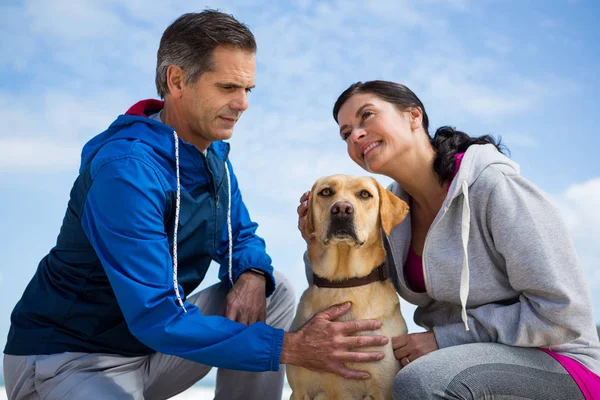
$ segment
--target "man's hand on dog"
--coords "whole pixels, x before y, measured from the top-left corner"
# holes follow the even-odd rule
[[[352,304],[348,302],[340,305],[333,306],[326,310],[316,314],[296,332],[287,332],[284,337],[284,343],[280,363],[297,365],[314,371],[335,373],[347,379],[367,379],[371,376],[366,372],[347,368],[343,363],[348,362],[371,362],[380,360],[384,358],[384,353],[371,351],[365,352],[351,351],[355,349],[365,347],[382,346],[388,343],[389,339],[385,336],[349,336],[358,332],[375,330],[380,328],[382,324],[377,320],[334,321],[338,318],[349,311]]]
[[[300,199],[300,204],[297,209],[298,217],[299,217],[298,222],[298,228],[300,231],[302,236],[309,246],[311,241],[314,237],[314,234],[306,232],[307,217],[308,209],[308,203],[310,191],[303,193]]]
[[[433,332],[420,333],[408,334],[392,338],[392,346],[396,359],[400,361],[402,367],[404,367],[418,358],[439,348]]]
[[[265,322],[266,318],[266,298],[265,293],[266,279],[265,277],[251,272],[247,272],[240,275],[236,283],[228,294],[224,303],[222,314],[229,319],[243,324],[250,325],[258,321]]]

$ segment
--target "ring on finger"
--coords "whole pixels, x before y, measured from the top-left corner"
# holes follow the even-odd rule
[[[410,360],[408,356],[405,357],[406,361],[406,365],[410,364],[411,361]]]

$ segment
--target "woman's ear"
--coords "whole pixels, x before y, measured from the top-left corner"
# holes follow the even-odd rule
[[[422,112],[421,108],[417,107],[411,107],[408,109],[408,113],[411,129],[413,131],[415,131],[422,127],[423,112]]]

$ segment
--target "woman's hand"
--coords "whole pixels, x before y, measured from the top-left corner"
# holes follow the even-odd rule
[[[420,333],[408,334],[392,338],[392,349],[393,347],[395,357],[400,361],[402,367],[404,367],[418,358],[431,352],[439,349],[435,336],[433,332]]]
[[[310,191],[303,193],[300,199],[300,204],[297,209],[298,215],[298,227],[304,240],[306,241],[307,245],[309,245],[314,237],[313,233],[307,233],[306,231],[308,208],[308,202]]]

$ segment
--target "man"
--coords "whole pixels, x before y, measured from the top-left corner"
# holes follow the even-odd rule
[[[163,34],[157,56],[156,86],[163,101],[151,100],[139,102],[83,147],[80,173],[74,185],[57,244],[43,260],[13,312],[4,361],[6,388],[10,399],[163,399],[185,390],[206,375],[212,366],[218,367],[216,398],[281,399],[283,371],[279,364],[290,363],[359,379],[367,376],[344,367],[344,361],[374,361],[383,355],[378,352],[354,352],[353,348],[385,344],[388,338],[350,335],[359,331],[377,329],[377,321],[331,322],[349,309],[348,305],[337,306],[318,315],[297,332],[287,333],[294,311],[294,296],[287,280],[273,270],[262,239],[255,234],[257,225],[249,219],[228,154],[230,146],[222,141],[231,137],[235,123],[248,107],[248,94],[254,86],[256,41],[249,29],[231,16],[212,10],[180,16]],[[220,283],[186,299],[202,281],[212,259],[220,263]]]

